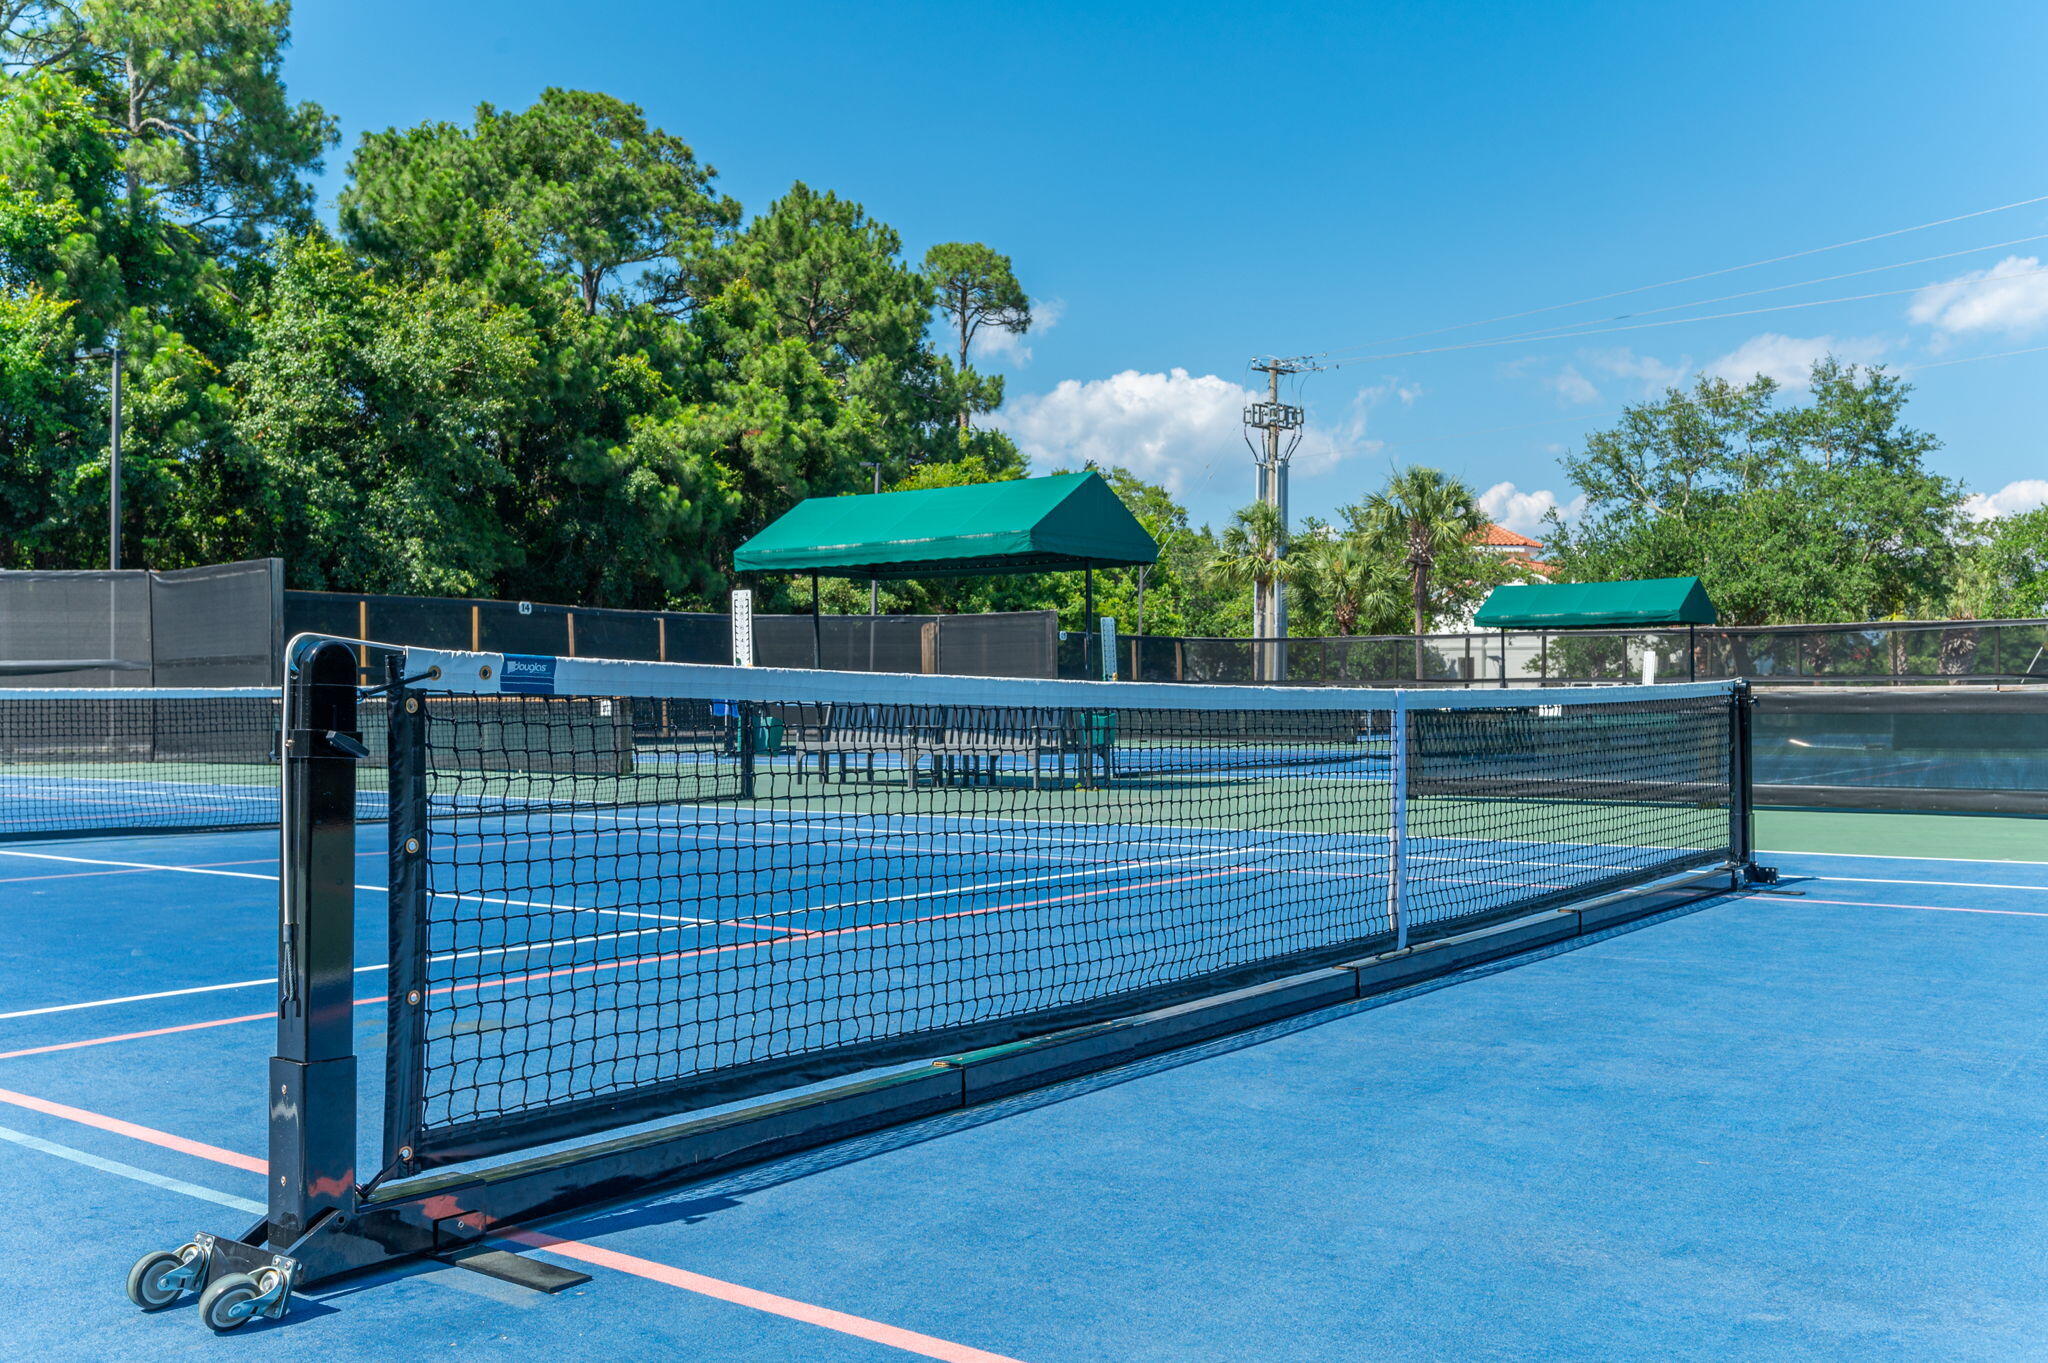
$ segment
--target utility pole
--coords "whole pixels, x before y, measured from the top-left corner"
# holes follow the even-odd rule
[[[1276,562],[1286,556],[1288,521],[1287,470],[1304,421],[1303,408],[1280,402],[1280,376],[1319,369],[1306,359],[1269,357],[1253,361],[1252,368],[1268,375],[1268,401],[1249,405],[1244,412],[1244,425],[1263,432],[1263,449],[1256,454],[1258,500],[1276,509],[1278,526],[1274,550]],[[1254,636],[1269,641],[1259,647],[1255,661],[1258,680],[1283,681],[1286,675],[1285,637],[1288,630],[1284,587],[1276,575],[1269,583],[1255,585]]]

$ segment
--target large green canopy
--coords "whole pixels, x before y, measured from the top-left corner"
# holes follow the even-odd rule
[[[1475,625],[1490,628],[1555,629],[1715,624],[1717,612],[1697,577],[1609,582],[1558,584],[1511,584],[1494,588],[1475,616]]]
[[[733,557],[736,570],[754,572],[815,572],[829,576],[894,579],[1010,573],[1148,564],[1157,561],[1157,545],[1103,479],[1093,472],[921,490],[806,499],[739,548]]]

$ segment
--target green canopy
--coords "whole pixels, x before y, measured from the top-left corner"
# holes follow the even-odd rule
[[[752,572],[815,572],[829,576],[893,579],[1011,573],[1149,564],[1157,561],[1157,545],[1099,474],[1090,472],[932,489],[806,499],[739,548],[733,557],[736,570]]]
[[[1490,628],[1556,629],[1715,624],[1717,612],[1696,576],[1632,581],[1559,584],[1511,584],[1494,588],[1475,616],[1475,625]]]

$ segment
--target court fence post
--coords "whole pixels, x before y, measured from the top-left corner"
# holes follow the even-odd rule
[[[389,814],[388,865],[387,1046],[381,1177],[414,1173],[419,1169],[419,1134],[424,1124],[425,1019],[428,999],[427,870],[430,852],[426,736],[429,719],[426,698],[403,685],[403,655],[392,655],[387,669]]]
[[[1387,903],[1394,930],[1396,950],[1406,950],[1408,943],[1408,928],[1405,857],[1408,823],[1409,716],[1406,692],[1396,690],[1390,717],[1392,740],[1390,767],[1391,822]]]
[[[286,683],[282,785],[280,924],[277,1050],[270,1062],[267,1238],[273,1246],[290,1245],[324,1212],[351,1208],[355,1197],[356,1067],[353,1030],[356,759],[364,754],[357,727],[357,659],[348,645],[328,643],[315,648]]]

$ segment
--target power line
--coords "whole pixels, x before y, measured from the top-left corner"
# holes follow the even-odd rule
[[[1900,366],[1900,372],[1907,373],[2022,355],[2048,351],[2048,344],[2017,349],[1933,362]]]
[[[1574,329],[1726,302],[1924,264],[2048,239],[2048,233],[2040,233],[2011,240],[1851,271],[1679,304],[1622,313],[1566,325]],[[1549,326],[1495,339],[1509,340],[1549,334],[1565,335],[1569,333]]]
[[[1941,287],[1950,281],[1935,281],[1913,287],[1697,316],[1576,331],[1558,331],[1484,340],[1328,361],[1320,367],[1330,369],[1394,359],[1482,348],[1611,334],[1751,316],[1920,293],[1928,289]],[[2024,278],[2048,273],[2048,267],[1993,277],[1999,281]]]
[[[1567,302],[1437,328],[1336,347],[1308,356],[1313,359],[1341,355],[1352,351],[1534,316],[1743,271],[1934,228],[2048,201],[2046,194],[1994,207],[1826,245],[1809,248],[1751,262],[1687,275],[1656,283],[1589,296]]]

